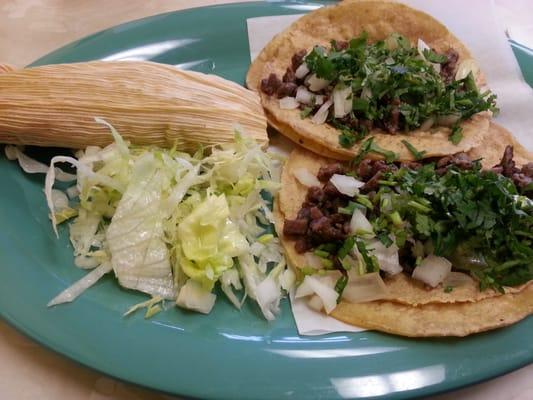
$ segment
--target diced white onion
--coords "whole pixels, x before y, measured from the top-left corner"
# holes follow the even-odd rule
[[[313,294],[314,292],[310,285],[309,286],[309,281],[304,278],[304,279],[297,288],[295,292],[294,296],[296,299],[309,296]]]
[[[418,52],[421,58],[432,66],[437,73],[440,73],[441,67],[440,63],[435,63],[429,62],[426,58],[424,54],[424,50],[431,50],[429,46],[421,39],[420,38],[418,39],[417,48]]]
[[[334,116],[337,118],[342,118],[351,111],[352,107],[352,91],[350,86],[343,88],[335,88],[332,93],[333,100],[334,104]]]
[[[373,237],[374,233],[373,228],[371,224],[362,212],[356,207],[352,216],[350,223],[350,229],[353,234],[359,234],[364,233],[364,236],[369,237]]]
[[[281,109],[285,109],[290,110],[298,108],[299,104],[295,97],[291,97],[287,96],[282,98],[279,101],[279,105]]]
[[[315,294],[319,296],[324,306],[324,309],[328,315],[336,307],[337,303],[338,293],[334,289],[335,282],[332,282],[332,285],[328,285],[325,280],[320,280],[313,276],[307,275],[304,279],[304,283],[307,279],[307,285],[312,289]]]
[[[211,311],[215,303],[216,295],[204,289],[201,284],[191,279],[189,279],[182,287],[176,300],[176,304],[181,307],[207,314]]]
[[[454,125],[455,123],[459,121],[460,117],[460,115],[456,114],[450,114],[446,115],[438,116],[437,120],[437,124],[441,126],[445,126],[450,127]]]
[[[455,76],[455,80],[460,80],[466,78],[471,71],[475,77],[478,73],[479,75],[479,67],[475,60],[471,58],[469,58],[460,62],[457,68],[457,70]]]
[[[448,274],[448,275],[443,281],[443,285],[444,287],[449,286],[454,287],[454,288],[472,284],[474,280],[471,276],[465,273],[453,271]]]
[[[306,82],[308,86],[311,91],[316,92],[321,90],[325,88],[329,85],[330,81],[320,78],[318,78],[315,74],[311,74],[313,75],[310,75]]]
[[[425,50],[430,50],[430,48],[422,39],[418,38],[417,45],[417,49],[420,56],[425,60],[424,51]]]
[[[314,100],[314,94],[309,91],[305,86],[300,86],[297,88],[296,97],[296,101],[300,103],[308,105],[312,105]]]
[[[323,303],[320,297],[316,295],[313,295],[308,301],[308,306],[314,310],[320,312],[324,307]]]
[[[315,98],[315,105],[321,105],[325,102],[324,101],[325,96],[323,95],[316,95]]]
[[[321,184],[317,177],[310,172],[305,168],[298,168],[293,171],[293,173],[294,177],[303,185],[308,187],[315,186],[321,186]]]
[[[310,71],[306,63],[304,62],[296,69],[295,73],[295,77],[299,79],[303,79]]]
[[[321,258],[310,252],[306,252],[304,256],[306,261],[306,266],[316,269],[320,269],[324,267],[323,266]]]
[[[432,127],[435,122],[435,118],[434,117],[430,117],[424,121],[419,128],[419,130],[423,131],[427,131],[428,130]]]
[[[341,298],[352,303],[357,303],[373,301],[388,298],[388,290],[384,282],[377,271],[373,273],[365,274],[349,281],[344,290]]]
[[[436,287],[440,283],[451,273],[452,263],[445,258],[433,255],[428,255],[414,270],[412,276],[413,278],[421,281],[432,287]]]
[[[359,188],[361,188],[365,183],[358,180],[351,176],[345,175],[335,174],[330,178],[330,182],[336,187],[339,192],[348,196],[352,197],[359,193]]]
[[[312,122],[315,124],[323,124],[326,120],[328,116],[329,110],[332,104],[332,100],[328,100],[322,105],[312,118]]]
[[[380,269],[386,272],[391,275],[394,275],[401,272],[403,269],[400,264],[399,259],[399,250],[395,243],[394,243],[387,247],[382,243],[378,239],[370,241],[367,245],[367,249],[373,249],[372,254],[375,255],[378,261]]]

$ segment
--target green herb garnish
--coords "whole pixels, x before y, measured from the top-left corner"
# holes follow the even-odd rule
[[[310,71],[318,77],[330,81],[329,87],[333,88],[338,85],[352,87],[352,111],[346,116],[352,123],[348,124],[330,114],[327,121],[340,131],[339,143],[343,147],[350,148],[358,141],[363,139],[367,133],[360,121],[367,121],[392,132],[410,131],[420,127],[424,121],[439,116],[458,115],[460,122],[477,113],[489,110],[497,113],[495,97],[490,91],[480,93],[476,86],[474,77],[471,73],[464,79],[447,83],[432,64],[446,64],[448,58],[431,50],[423,50],[424,58],[420,57],[416,46],[411,45],[405,37],[394,33],[384,40],[368,44],[368,33],[364,32],[359,36],[352,39],[346,49],[340,49],[334,41],[330,49],[318,45],[306,56],[305,61]],[[451,142],[460,140],[460,136],[456,134]]]
[[[450,142],[451,142],[455,145],[456,145],[462,140],[463,136],[463,130],[459,125],[458,127],[457,125],[452,128],[452,131],[449,137]]]
[[[426,153],[426,151],[420,151],[415,148],[411,143],[406,140],[402,140],[402,142],[404,145],[418,162],[419,159],[421,161]]]

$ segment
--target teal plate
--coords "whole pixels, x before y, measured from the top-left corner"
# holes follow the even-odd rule
[[[74,267],[66,230],[62,228],[60,239],[55,238],[48,220],[42,178],[24,174],[15,163],[9,162],[2,156],[0,162],[2,195],[0,201],[0,311],[4,319],[40,343],[81,363],[118,378],[162,391],[194,397],[225,399],[250,398],[260,399],[288,397],[295,398],[403,398],[426,395],[453,389],[502,374],[533,362],[533,341],[529,340],[533,327],[533,317],[503,329],[462,339],[414,340],[372,332],[349,334],[340,333],[317,337],[301,337],[297,333],[287,300],[283,302],[281,315],[273,324],[264,321],[254,306],[247,304],[240,313],[221,297],[210,316],[199,315],[172,308],[146,321],[140,314],[124,319],[121,314],[131,305],[143,299],[142,295],[121,289],[111,278],[104,279],[72,304],[46,309],[46,303],[69,284],[82,276],[83,272]],[[210,7],[160,15],[129,23],[98,33],[62,48],[37,61],[33,65],[101,59],[148,59],[217,74],[242,83],[249,63],[245,18],[268,15],[301,13],[315,8],[318,4],[296,3],[248,3]],[[533,57],[522,49],[517,49],[522,65],[531,76]]]

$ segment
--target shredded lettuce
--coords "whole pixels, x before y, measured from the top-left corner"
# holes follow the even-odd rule
[[[236,129],[234,143],[199,150],[192,155],[172,149],[134,146],[125,141],[115,129],[104,120],[95,119],[110,129],[115,142],[103,148],[92,146],[76,153],[76,157],[57,156],[52,159],[46,175],[45,192],[54,231],[57,224],[70,220],[70,238],[77,267],[93,270],[82,284],[76,283],[72,288],[77,297],[98,277],[111,270],[122,286],[149,294],[153,298],[129,310],[146,307],[148,317],[160,311],[159,299],[173,299],[178,306],[206,313],[210,311],[216,299],[213,289],[218,286],[236,308],[240,308],[247,297],[255,300],[266,319],[274,319],[279,310],[280,300],[294,284],[294,276],[287,272],[279,239],[270,232],[273,217],[269,201],[279,188],[280,166],[279,158],[264,151],[254,140]],[[67,189],[68,197],[53,187],[59,170],[54,165],[67,162],[77,168],[76,186]],[[70,300],[76,296],[70,295],[55,298],[51,305]]]

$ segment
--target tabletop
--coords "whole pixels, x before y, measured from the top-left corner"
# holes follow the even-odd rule
[[[160,13],[194,7],[231,2],[227,0],[100,0],[3,0],[0,5],[0,61],[21,67],[57,48],[77,39],[106,28],[128,21]],[[35,343],[0,320],[0,358],[4,366],[0,371],[0,391],[2,398],[17,399],[46,399],[63,400],[70,399],[93,400],[178,400],[178,398],[145,389],[110,378],[65,358]],[[450,400],[458,398],[466,400],[478,400],[489,398],[493,400],[524,400],[533,398],[533,364],[519,370],[486,382],[445,394],[431,397],[431,400]],[[496,4],[499,17],[507,28],[508,35],[514,40],[533,49],[533,21],[530,10],[531,0],[493,0]]]

